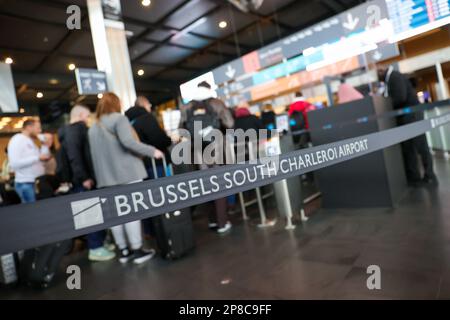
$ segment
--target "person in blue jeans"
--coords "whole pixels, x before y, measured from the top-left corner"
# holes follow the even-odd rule
[[[9,142],[8,147],[8,158],[11,168],[15,173],[15,189],[22,203],[30,203],[36,201],[35,188],[35,179],[45,173],[43,162],[50,160],[51,156],[49,150],[53,142],[52,139],[45,139],[42,133],[41,125],[39,121],[35,119],[29,119],[24,122],[21,133],[14,135]],[[42,142],[42,146],[38,147],[33,140],[39,138]]]
[[[88,129],[87,124],[90,114],[89,109],[83,106],[77,105],[72,108],[70,115],[70,123],[59,130],[58,134],[61,147],[57,172],[62,182],[68,182],[72,184],[71,193],[79,193],[91,190],[95,187],[94,177],[90,155],[89,144],[87,136]],[[105,247],[104,242],[106,235],[106,231],[99,231],[86,235],[87,244],[89,249],[89,261],[107,261],[115,258],[114,247]]]

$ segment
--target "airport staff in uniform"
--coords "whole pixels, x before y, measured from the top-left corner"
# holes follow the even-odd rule
[[[437,179],[433,169],[433,162],[432,158],[425,135],[422,135],[402,143],[402,150],[404,158],[407,179],[409,184],[416,186],[422,183],[428,183],[437,184]],[[392,99],[393,109],[400,109],[417,105],[420,103],[409,79],[404,75],[394,69],[392,65],[387,68],[383,66],[378,67],[378,75],[380,80],[384,80],[385,86],[384,96]],[[398,125],[404,125],[423,119],[423,115],[418,113],[400,116],[398,119]],[[424,173],[423,179],[421,177],[418,161],[417,154],[421,157]]]

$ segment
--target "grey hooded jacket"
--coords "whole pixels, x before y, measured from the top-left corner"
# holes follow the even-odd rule
[[[100,120],[91,127],[88,134],[93,165],[98,189],[99,188],[130,183],[147,178],[147,174],[143,162],[140,156],[153,156],[155,148],[137,141],[133,135],[131,125],[126,117],[119,113],[112,113],[107,115],[102,116]]]

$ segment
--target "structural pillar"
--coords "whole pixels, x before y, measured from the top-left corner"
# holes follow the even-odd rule
[[[119,0],[115,1],[108,1],[114,3],[114,7],[104,7],[101,0],[87,0],[88,9],[91,32],[95,53],[97,69],[106,73],[107,76],[108,90],[118,95],[122,102],[124,111],[133,106],[136,99],[136,93],[127,42],[124,23],[121,20],[120,15],[121,9]],[[105,10],[109,10],[107,16]]]
[[[440,91],[440,95],[442,95],[438,98],[441,100],[449,99],[449,89],[445,78],[443,74],[442,66],[440,62],[437,62],[435,66],[436,68],[437,75]]]

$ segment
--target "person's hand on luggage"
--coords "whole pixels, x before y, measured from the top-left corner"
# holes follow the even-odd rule
[[[158,159],[162,159],[164,157],[164,153],[161,151],[157,149],[155,149],[153,156],[153,158]]]
[[[89,180],[85,180],[83,183],[83,187],[88,190],[91,190],[92,189],[94,185],[94,181],[91,179],[87,179]]]
[[[50,160],[52,156],[49,154],[40,154],[39,159],[40,161],[45,162]]]

